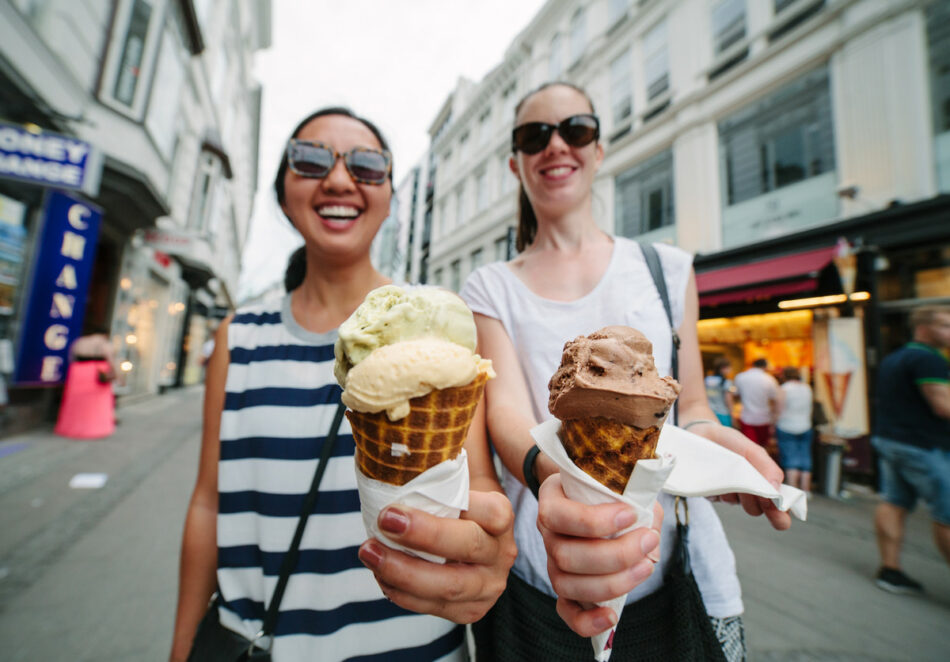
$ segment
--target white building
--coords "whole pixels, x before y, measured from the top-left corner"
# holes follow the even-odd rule
[[[252,77],[253,52],[270,45],[270,0],[115,0],[111,2],[69,2],[58,0],[0,0],[0,119],[12,132],[22,126],[38,135],[57,134],[89,145],[104,161],[100,186],[86,198],[103,212],[85,311],[85,328],[110,328],[127,375],[119,394],[153,393],[164,387],[200,380],[197,358],[209,327],[232,307],[257,179],[260,87]],[[19,351],[33,254],[44,222],[44,187],[5,179],[0,175],[0,200],[18,213],[2,222],[18,227],[22,247],[0,266],[14,284],[7,311],[0,321],[0,339]]]

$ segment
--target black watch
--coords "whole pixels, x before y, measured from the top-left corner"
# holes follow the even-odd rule
[[[534,471],[536,460],[538,455],[541,451],[537,445],[533,445],[526,454],[523,463],[523,472],[525,483],[528,488],[537,500],[539,495],[540,483]]]

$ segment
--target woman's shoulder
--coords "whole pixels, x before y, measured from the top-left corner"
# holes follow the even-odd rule
[[[638,261],[644,261],[643,251],[641,247],[643,243],[648,243],[652,246],[659,256],[664,265],[668,263],[673,264],[680,265],[684,264],[691,265],[693,260],[693,255],[685,250],[671,244],[663,242],[642,242],[622,236],[615,236],[614,239],[623,252],[628,257],[634,256]]]
[[[280,323],[281,310],[285,295],[273,295],[264,300],[240,306],[235,312],[231,321],[231,325],[252,324],[252,325],[273,324]]]

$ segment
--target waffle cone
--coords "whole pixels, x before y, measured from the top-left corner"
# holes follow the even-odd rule
[[[638,459],[653,459],[659,437],[659,427],[652,427],[643,429],[623,424],[614,420],[600,417],[562,421],[560,437],[567,454],[576,465],[600,483],[618,494],[622,494]]]
[[[463,386],[433,391],[426,395],[410,399],[410,413],[402,419],[391,421],[385,412],[371,413],[347,410],[346,415],[350,423],[356,445],[356,461],[363,474],[376,480],[395,485],[403,485],[431,467],[459,456],[477,405],[483,393],[488,374],[481,371],[472,382]],[[399,445],[393,453],[394,444],[400,444],[408,448],[408,453],[401,453]]]

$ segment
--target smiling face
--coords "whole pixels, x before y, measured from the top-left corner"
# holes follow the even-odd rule
[[[522,183],[536,213],[541,217],[548,215],[558,216],[584,205],[589,205],[594,177],[603,159],[603,147],[597,142],[578,148],[570,147],[555,130],[546,148],[536,154],[515,153],[510,161],[510,167]],[[569,117],[593,112],[590,104],[583,94],[576,90],[562,85],[553,85],[537,92],[524,101],[515,121],[516,126],[531,122],[541,122],[555,125]]]
[[[381,185],[355,183],[347,170],[342,157],[338,157],[330,173],[324,178],[309,178],[301,176],[288,169],[284,178],[284,198],[281,208],[303,237],[309,252],[316,252],[329,261],[354,260],[368,254],[370,245],[380,226],[389,213],[393,187],[389,179]],[[305,125],[294,137],[302,140],[323,143],[342,155],[355,147],[382,149],[378,139],[368,127],[358,120],[342,115],[326,115],[317,118]]]

